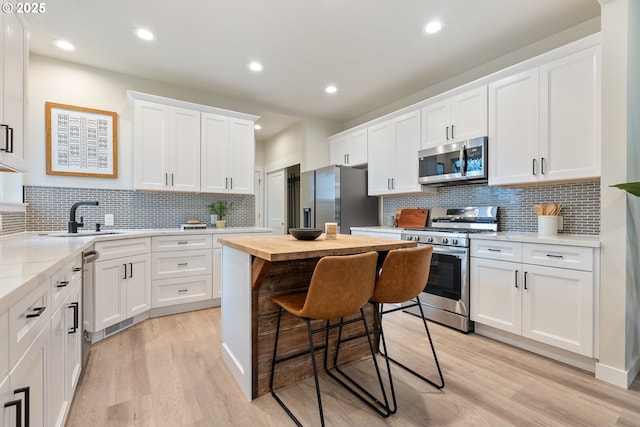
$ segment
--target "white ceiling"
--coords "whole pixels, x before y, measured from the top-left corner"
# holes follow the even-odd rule
[[[289,126],[297,117],[307,116],[345,122],[560,31],[599,16],[600,8],[597,0],[187,0],[59,0],[46,3],[46,13],[28,16],[32,52],[39,54],[208,92],[255,106],[255,110],[244,112],[262,115],[264,131],[258,138],[269,137]],[[156,33],[156,40],[151,43],[134,38],[133,28],[144,26]],[[424,24],[434,19],[442,20],[445,26],[439,34],[428,36],[423,31]],[[53,46],[52,39],[66,39],[78,48],[73,52],[64,52]],[[246,68],[253,59],[262,62],[265,70],[257,75]],[[330,82],[339,88],[335,95],[327,95],[323,89]]]

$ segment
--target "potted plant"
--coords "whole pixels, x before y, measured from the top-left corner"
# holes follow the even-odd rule
[[[230,211],[232,207],[232,203],[225,200],[218,200],[208,205],[208,209],[211,215],[216,215],[215,223],[217,228],[225,228],[225,222],[224,218]],[[212,223],[214,220],[212,216]]]

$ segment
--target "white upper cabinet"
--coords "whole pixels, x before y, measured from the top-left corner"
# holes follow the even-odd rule
[[[176,191],[183,192],[200,192],[200,112],[146,101],[135,101],[135,114],[135,189],[144,190]]]
[[[330,144],[330,164],[350,166],[360,166],[368,163],[368,133],[366,128],[334,135],[329,138]]]
[[[28,43],[28,33],[21,17],[15,13],[1,13],[0,18],[2,29],[0,36],[1,53],[0,62],[2,73],[0,80],[0,170],[26,171],[26,163],[25,136],[27,116],[27,101]]]
[[[487,86],[482,86],[447,98],[425,103],[422,109],[422,139],[421,148],[429,148],[452,142],[460,141],[487,135]]]
[[[501,185],[561,181],[596,178],[600,177],[601,121],[600,69],[601,65],[601,47],[595,46],[555,60],[523,72],[503,78],[489,85],[489,185]]]
[[[417,192],[421,191],[421,186],[418,182],[418,152],[420,148],[420,110],[415,110],[368,127],[369,155],[368,172],[368,194],[371,196]]]
[[[254,154],[254,121],[230,117],[218,114],[202,113],[201,128],[201,168],[202,172],[201,181],[201,188],[203,192],[218,193],[253,194]]]
[[[541,165],[540,176],[556,181],[579,178],[596,178],[601,176],[601,48],[597,46],[571,55],[540,67],[540,153]]]
[[[253,194],[254,156],[255,148],[254,123],[260,117],[136,92],[128,91],[129,98],[134,104],[135,189],[163,191]]]

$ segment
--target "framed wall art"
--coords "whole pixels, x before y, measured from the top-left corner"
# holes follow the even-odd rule
[[[110,178],[117,178],[118,174],[117,148],[117,113],[89,108],[45,102],[46,116],[46,174],[51,175],[59,175]]]

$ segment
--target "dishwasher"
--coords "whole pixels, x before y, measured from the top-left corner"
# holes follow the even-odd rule
[[[99,257],[98,251],[90,250],[82,253],[82,262],[83,266],[82,279],[83,310],[82,317],[83,321],[82,358],[82,363],[83,369],[86,364],[89,354],[91,343],[91,339],[88,332],[93,330],[92,324],[94,317],[94,263]]]

